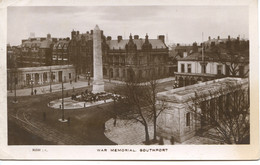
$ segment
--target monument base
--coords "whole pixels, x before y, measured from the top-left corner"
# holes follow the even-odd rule
[[[100,82],[93,82],[93,88],[92,93],[96,93],[105,92],[104,87],[104,82],[102,81]]]

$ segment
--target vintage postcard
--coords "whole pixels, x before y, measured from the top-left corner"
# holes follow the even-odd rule
[[[257,0],[223,0],[211,1],[207,0],[163,1],[152,0],[130,1],[89,1],[58,0],[54,2],[50,0],[43,1],[33,0],[12,1],[2,0],[0,6],[1,23],[0,27],[1,79],[0,154],[0,159],[43,160],[254,160],[259,159],[259,69]]]

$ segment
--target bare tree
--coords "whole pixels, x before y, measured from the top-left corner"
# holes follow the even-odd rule
[[[158,87],[159,84],[157,80],[154,76],[145,84],[146,88],[145,93],[145,98],[143,98],[147,101],[147,105],[150,109],[149,114],[148,114],[150,119],[152,120],[153,124],[153,131],[154,129],[153,140],[155,142],[157,142],[157,137],[156,139],[157,131],[157,119],[159,115],[160,115],[162,111],[166,109],[166,105],[164,100],[160,100],[160,104],[157,99]]]
[[[211,132],[207,131],[207,137],[211,138],[221,143],[232,144],[249,144],[250,134],[249,130],[250,130],[249,114],[250,112],[248,92],[249,92],[247,87],[243,86],[243,84],[225,83],[227,84],[222,84],[222,88],[215,90],[217,89],[210,90],[206,93],[199,92],[195,92],[195,96],[190,99],[192,100],[189,106],[190,110],[196,115],[196,119],[200,120],[201,128],[207,126],[214,129],[216,132]]]
[[[152,78],[146,80],[148,81],[142,83],[137,79],[133,79],[130,81],[124,82],[126,83],[120,87],[122,88],[118,91],[121,91],[122,96],[121,100],[116,100],[120,102],[124,105],[123,111],[121,107],[121,109],[117,109],[116,115],[119,115],[121,119],[122,118],[129,120],[133,120],[139,122],[144,126],[145,130],[145,135],[146,139],[145,140],[146,144],[150,144],[149,130],[148,125],[149,123],[153,123],[153,133],[154,131],[153,140],[155,142],[157,142],[156,136],[157,120],[158,117],[161,113],[166,107],[165,102],[161,100],[158,104],[157,98],[158,86],[159,84],[155,77]]]
[[[146,89],[148,88],[137,81],[126,81],[125,84],[120,87],[120,94],[122,95],[121,104],[119,105],[123,106],[122,108],[118,109],[117,110],[117,114],[120,118],[128,120],[132,120],[140,123],[144,126],[145,136],[145,144],[150,144],[149,132],[148,127],[149,118],[148,117],[150,112],[149,111],[150,109],[146,107],[147,103],[147,100],[145,100]]]
[[[240,65],[241,66],[243,66],[249,63],[249,41],[242,41],[236,40],[234,41],[227,41],[226,44],[222,44],[211,46],[210,50],[210,54],[211,52],[213,56],[217,57],[217,60],[223,64],[227,67],[230,73],[230,76],[235,77],[237,78],[239,71],[241,75],[238,76],[242,77],[246,77],[248,75],[249,71],[249,69],[245,72],[240,72]]]

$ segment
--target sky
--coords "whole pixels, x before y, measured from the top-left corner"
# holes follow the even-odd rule
[[[34,32],[36,37],[46,37],[47,33],[50,33],[52,37],[63,38],[70,37],[73,29],[81,33],[85,33],[95,28],[96,23],[106,36],[112,36],[112,39],[116,39],[119,34],[128,39],[131,32],[132,35],[139,35],[140,38],[145,38],[146,32],[150,38],[157,38],[158,34],[168,36],[168,43],[175,43],[190,44],[194,42],[200,43],[203,40],[207,40],[209,35],[213,38],[221,37],[226,39],[229,34],[232,38],[238,36],[248,38],[249,32],[249,12],[248,7],[238,6],[90,6],[80,7],[73,6],[69,7],[8,7],[7,12],[7,42],[13,46],[21,44],[21,40],[29,38],[30,32]]]

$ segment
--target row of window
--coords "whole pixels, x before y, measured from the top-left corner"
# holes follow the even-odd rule
[[[217,65],[217,74],[220,75],[224,74],[223,71],[223,65]],[[239,66],[239,76],[243,76],[244,74],[244,66]],[[229,76],[231,71],[230,68],[230,66],[226,65],[225,70],[226,68],[225,73],[228,77]],[[207,73],[206,70],[206,65],[201,65],[201,73]],[[187,73],[191,73],[191,66],[192,66],[191,64],[187,64]],[[185,64],[181,64],[181,72],[184,73],[185,71]]]

